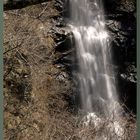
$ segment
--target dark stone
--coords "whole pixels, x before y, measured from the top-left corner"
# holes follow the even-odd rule
[[[122,102],[126,104],[126,105],[130,111],[133,111],[133,113],[136,113],[136,86],[137,82],[136,63],[136,21],[135,10],[136,12],[135,0],[129,0],[125,1],[121,0],[116,1],[114,0],[105,0],[104,3],[105,3],[106,15],[106,25],[108,30],[109,30],[111,38],[111,48],[113,56],[114,64],[118,69],[116,73],[118,73],[117,80],[118,78],[118,84],[120,97]]]
[[[27,6],[41,3],[46,2],[46,0],[9,0],[4,0],[4,10],[8,10],[17,9],[23,8]],[[49,0],[47,0],[47,1],[51,1]]]

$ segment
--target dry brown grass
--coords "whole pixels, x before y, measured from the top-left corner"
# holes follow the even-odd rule
[[[57,67],[53,65],[54,53],[54,41],[52,36],[48,33],[51,29],[53,25],[52,22],[52,17],[58,15],[57,11],[54,7],[54,2],[50,1],[43,4],[34,5],[22,9],[16,10],[6,11],[4,14],[4,46],[5,50],[4,55],[4,73],[5,71],[4,80],[4,117],[4,138],[7,140],[17,140],[21,139],[22,140],[26,139],[30,140],[35,139],[40,140],[45,127],[48,120],[47,104],[52,104],[47,97],[49,94],[54,96],[55,93],[59,92],[59,83],[56,79],[56,77],[60,71]],[[22,91],[23,84],[24,86]],[[29,88],[29,90],[25,90]]]

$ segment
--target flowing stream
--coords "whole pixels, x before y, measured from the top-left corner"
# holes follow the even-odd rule
[[[120,112],[120,107],[115,83],[115,79],[112,66],[112,59],[110,49],[109,39],[110,37],[106,29],[105,24],[103,5],[101,0],[69,0],[69,9],[70,17],[69,24],[74,36],[77,56],[78,64],[78,70],[77,77],[79,85],[80,93],[81,104],[82,108],[87,114],[86,119],[88,123],[90,118],[94,120],[102,115],[104,118],[108,118],[112,116],[114,117],[118,117]]]

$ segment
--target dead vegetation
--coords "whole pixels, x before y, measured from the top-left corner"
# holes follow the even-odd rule
[[[53,103],[54,94],[59,94],[54,98],[58,98],[57,101],[60,101],[59,107],[60,106],[64,107],[63,102],[59,96],[62,91],[66,92],[65,87],[68,85],[64,83],[60,83],[57,77],[60,75],[61,71],[53,63],[55,58],[54,51],[55,43],[50,31],[56,23],[53,17],[58,16],[59,14],[54,5],[55,1],[51,1],[40,4],[29,6],[25,8],[21,9],[6,11],[4,13],[4,50],[5,48],[4,55],[4,127],[5,139],[9,140],[24,139],[28,140],[37,139],[37,140],[42,139],[41,136],[48,120],[48,115],[47,106],[58,106]]]
[[[49,122],[46,126],[45,133],[46,131],[45,136],[43,133],[42,138],[42,139],[47,140],[56,140],[54,139],[60,140],[64,139],[65,140],[103,140],[103,139],[110,140],[135,140],[136,138],[136,128],[135,119],[129,116],[128,118],[126,117],[119,120],[113,120],[113,118],[104,119],[96,126],[92,123],[88,125],[85,125],[83,118],[83,114],[81,113],[77,115],[72,115],[71,113],[65,112],[58,113],[54,112],[54,114],[50,117],[49,118]],[[116,134],[117,132],[115,131],[121,131],[120,128],[117,128],[117,125],[115,126],[116,121],[120,121],[119,122],[123,128],[123,133],[121,133],[121,135]]]

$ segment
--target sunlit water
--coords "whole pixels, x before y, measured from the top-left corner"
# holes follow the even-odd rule
[[[78,63],[78,71],[77,75],[79,84],[82,109],[87,112],[87,116],[85,118],[87,125],[89,121],[93,119],[94,123],[97,124],[101,121],[101,116],[107,117],[118,117],[120,113],[120,107],[116,88],[114,75],[112,65],[112,61],[109,42],[110,37],[105,27],[104,14],[103,8],[101,0],[69,0],[70,12],[70,19],[69,23],[75,39],[75,43]],[[116,128],[120,127],[118,123],[114,124]]]

